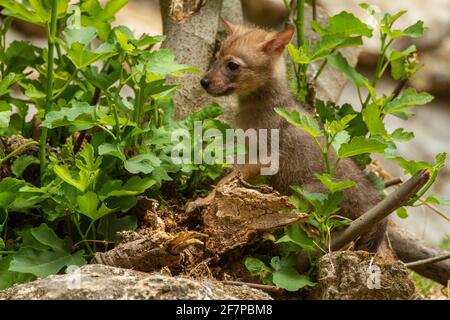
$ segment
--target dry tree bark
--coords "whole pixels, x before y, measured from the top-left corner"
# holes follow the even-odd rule
[[[391,245],[399,259],[406,263],[442,256],[448,254],[448,252],[434,248],[423,241],[411,233],[397,226],[391,222],[388,227],[388,234]],[[450,279],[450,259],[442,261],[423,265],[413,266],[409,268],[423,276],[431,279],[445,286],[447,286]]]
[[[204,225],[204,232],[210,236],[206,243],[206,249],[215,254],[222,254],[235,248],[246,246],[251,244],[260,239],[262,234],[276,230],[308,219],[308,215],[303,213],[292,212],[293,206],[290,202],[288,197],[282,196],[271,188],[266,186],[260,187],[250,186],[242,180],[240,176],[235,176],[225,183],[216,188],[214,194],[214,198],[207,207],[203,210],[202,217]],[[280,210],[289,210],[288,213],[280,214]]]
[[[263,234],[303,221],[309,217],[305,214],[294,212],[288,197],[282,196],[268,187],[249,187],[239,176],[235,176],[218,188],[211,203],[202,213],[196,212],[198,220],[201,220],[202,232],[187,230],[179,226],[179,230],[168,230],[170,217],[160,217],[156,209],[157,205],[148,209],[147,213],[155,221],[154,225],[146,229],[142,229],[138,232],[120,232],[121,242],[113,249],[104,253],[98,251],[90,263],[94,264],[100,264],[149,272],[159,270],[164,267],[176,270],[186,270],[198,265],[212,260],[216,261],[235,249],[250,245],[261,239]],[[282,209],[290,212],[282,214],[278,213]]]

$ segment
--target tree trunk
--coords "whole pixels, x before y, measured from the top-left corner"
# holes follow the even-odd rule
[[[204,1],[182,0],[160,0],[160,4],[163,21],[163,30],[168,39],[163,43],[163,47],[170,49],[175,53],[177,62],[197,67],[201,71],[197,74],[190,74],[180,79],[176,79],[176,82],[180,84],[179,90],[175,93],[174,100],[176,108],[175,117],[178,119],[182,119],[193,112],[198,110],[202,107],[211,103],[214,99],[206,93],[200,85],[200,80],[203,73],[207,71],[213,59],[216,48],[216,40],[219,28],[219,17],[221,13],[223,2],[226,2],[224,8],[230,8],[230,4],[236,3],[241,7],[239,3],[233,0],[212,0]],[[228,97],[216,99],[225,109],[231,109],[235,99]],[[238,17],[233,19],[229,18],[239,23],[243,19]],[[238,10],[233,11],[237,15],[242,17],[242,13]],[[194,2],[199,4],[196,7],[191,4]],[[228,121],[231,117],[226,117]]]
[[[405,263],[418,261],[447,254],[449,252],[434,248],[404,229],[400,228],[391,222],[388,228],[388,234],[391,245],[399,259]],[[413,270],[423,276],[431,279],[447,287],[447,285],[450,280],[450,261],[448,258],[447,260],[439,262],[412,267],[409,267]]]

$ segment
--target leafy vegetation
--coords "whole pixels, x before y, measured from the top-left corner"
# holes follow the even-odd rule
[[[282,247],[281,256],[257,258],[253,257],[246,260],[246,265],[249,271],[260,276],[263,282],[273,284],[290,291],[295,291],[303,287],[315,285],[308,276],[314,272],[314,265],[306,275],[300,275],[294,268],[296,264],[296,256],[303,251],[310,253],[320,247],[325,252],[332,232],[335,228],[352,222],[339,215],[340,205],[343,199],[343,190],[355,187],[355,182],[348,180],[339,182],[334,176],[340,160],[351,157],[364,167],[370,163],[372,154],[378,154],[396,162],[403,169],[405,174],[414,174],[426,168],[431,174],[431,180],[416,197],[409,202],[408,206],[419,206],[426,203],[447,204],[449,202],[434,196],[423,197],[435,181],[439,171],[444,165],[446,153],[437,155],[435,164],[404,159],[396,154],[397,143],[408,141],[414,138],[414,133],[399,128],[389,133],[385,126],[385,118],[393,116],[405,120],[412,116],[411,107],[426,104],[433,100],[432,96],[425,92],[418,93],[412,88],[403,89],[407,82],[421,67],[416,55],[416,49],[413,45],[401,51],[393,50],[392,45],[395,40],[405,37],[419,38],[425,30],[422,20],[402,30],[394,29],[394,23],[407,11],[402,11],[394,15],[387,14],[379,15],[370,5],[360,4],[376,22],[376,27],[370,26],[346,11],[329,18],[326,26],[320,25],[317,21],[313,21],[312,26],[319,38],[314,44],[304,39],[304,1],[299,1],[295,23],[298,31],[297,47],[290,43],[288,50],[294,65],[294,77],[292,87],[301,101],[314,104],[317,116],[305,115],[295,111],[290,112],[283,109],[276,109],[277,113],[291,124],[306,131],[316,142],[326,165],[326,172],[316,174],[317,179],[326,187],[327,193],[311,193],[298,186],[291,186],[295,193],[290,199],[301,212],[310,212],[310,217],[305,226],[296,225],[285,228],[284,232],[276,233],[274,241]],[[326,64],[340,71],[353,83],[360,102],[359,107],[348,104],[338,105],[329,101],[312,100],[310,84],[318,79]],[[380,45],[377,65],[373,79],[368,79],[350,66],[346,59],[338,50],[342,48],[363,45],[363,37],[371,38],[376,31],[380,33]],[[399,81],[399,85],[391,95],[381,95],[376,92],[377,85],[386,72],[390,68],[392,78]],[[307,70],[315,63],[320,63],[316,73],[308,80]],[[372,177],[382,193],[384,185],[373,173]],[[397,211],[399,217],[404,218],[408,217],[407,210],[403,207]],[[361,95],[364,87],[368,92],[366,99]],[[338,156],[334,158],[329,155],[333,152]]]
[[[216,119],[222,112],[218,105],[207,106],[184,121],[174,121],[172,96],[177,86],[166,81],[168,76],[180,77],[187,72],[197,72],[194,68],[176,63],[174,54],[167,49],[154,50],[154,46],[164,40],[163,36],[142,35],[137,39],[126,26],[112,26],[116,13],[126,4],[127,0],[109,0],[103,7],[98,0],[88,0],[72,6],[68,0],[50,0],[30,1],[0,0],[5,18],[0,30],[0,135],[4,144],[20,135],[25,139],[18,149],[7,151],[7,147],[0,143],[0,163],[2,170],[0,184],[0,289],[22,282],[64,271],[66,267],[84,265],[98,250],[107,250],[117,231],[136,229],[138,220],[131,212],[140,200],[150,196],[158,197],[163,186],[170,183],[180,194],[196,191],[203,182],[219,176],[223,164],[205,165],[174,164],[170,153],[178,143],[170,138],[175,129],[186,129],[193,135],[194,121],[202,121],[204,129],[213,128],[224,130],[228,127]],[[7,46],[5,38],[14,18],[47,28],[48,47],[40,48],[27,41],[15,41]]]

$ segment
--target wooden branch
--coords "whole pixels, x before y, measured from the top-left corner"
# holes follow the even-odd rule
[[[407,264],[417,261],[423,261],[432,258],[445,256],[449,252],[442,250],[436,249],[411,233],[399,227],[392,222],[390,222],[388,226],[388,234],[391,245],[395,253],[400,260]],[[410,266],[410,268],[419,274],[446,286],[450,278],[450,260],[446,260],[429,264],[421,264]]]
[[[333,236],[330,243],[326,249],[328,250],[335,251],[339,250],[371,229],[375,225],[391,214],[391,213],[405,204],[426,184],[429,179],[430,175],[428,171],[424,170],[418,173],[403,184],[396,190],[363,215],[351,223],[349,227],[339,234]],[[305,253],[299,255],[297,262],[297,268],[300,273],[304,272],[309,268],[311,259],[313,259],[321,253],[317,250],[311,253],[309,258]]]
[[[403,183],[403,179],[401,177],[397,177],[399,178],[396,178],[389,180],[384,183],[384,187],[387,188],[394,186],[396,186],[402,183]]]
[[[430,258],[404,264],[409,268],[421,266],[424,266],[442,261],[449,259],[450,259],[450,253],[448,253],[448,254]]]
[[[392,213],[392,212],[406,204],[410,198],[411,198],[428,182],[430,175],[427,170],[422,170],[403,184],[396,190],[370,210],[357,219],[353,221],[347,229],[341,233],[333,237],[331,240],[330,250],[334,251],[338,250],[371,229],[374,225],[382,220]]]

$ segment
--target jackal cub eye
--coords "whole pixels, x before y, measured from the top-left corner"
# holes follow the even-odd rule
[[[228,62],[227,66],[229,70],[234,71],[236,71],[240,66],[240,65],[232,61],[231,61],[229,62]]]

